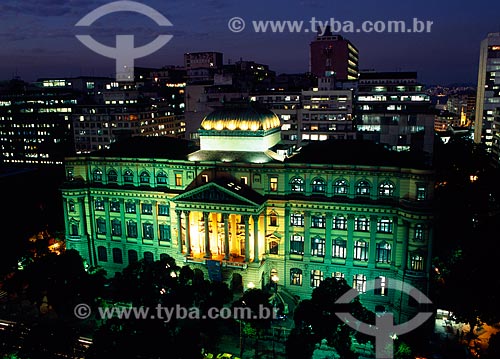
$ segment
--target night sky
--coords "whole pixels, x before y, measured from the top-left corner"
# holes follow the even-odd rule
[[[75,38],[74,34],[91,34],[97,41],[114,46],[115,34],[135,34],[137,46],[147,44],[160,34],[173,34],[173,39],[159,51],[145,58],[136,60],[136,66],[157,67],[168,65],[182,65],[184,52],[215,51],[224,52],[224,64],[241,58],[267,64],[278,73],[302,73],[308,71],[310,41],[315,37],[310,33],[256,34],[252,28],[251,20],[304,20],[308,27],[311,16],[323,21],[332,18],[343,21],[352,21],[357,25],[366,20],[404,20],[411,22],[414,17],[435,22],[430,34],[340,33],[355,44],[360,52],[360,68],[384,71],[418,71],[419,78],[424,84],[476,83],[480,41],[490,32],[500,32],[500,2],[488,0],[463,1],[445,0],[370,0],[329,1],[265,0],[246,1],[214,0],[193,1],[185,0],[145,0],[141,2],[154,8],[170,20],[173,26],[162,28],[143,15],[130,13],[116,13],[105,16],[89,28],[75,28],[74,24],[90,11],[111,1],[101,0],[0,0],[0,80],[7,80],[16,75],[27,81],[33,81],[40,77],[63,77],[87,75],[102,76],[114,76],[114,60],[102,57],[88,49]],[[248,24],[242,33],[232,33],[228,28],[228,20],[236,16],[243,18]]]

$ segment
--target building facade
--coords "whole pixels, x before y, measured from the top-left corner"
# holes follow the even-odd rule
[[[491,151],[496,163],[500,163],[500,118],[498,114],[500,107],[500,33],[490,33],[481,43],[478,77],[478,81],[474,130],[474,141],[477,143],[482,143],[486,145],[487,149]]]
[[[241,278],[243,287],[265,287],[274,275],[281,289],[306,299],[323,279],[329,277],[344,278],[360,292],[362,301],[370,310],[398,312],[397,320],[405,321],[419,309],[412,299],[389,287],[388,282],[394,279],[405,281],[426,293],[431,269],[433,172],[423,167],[401,166],[394,154],[389,155],[378,147],[362,149],[362,144],[337,141],[311,143],[296,154],[286,157],[274,151],[280,140],[280,121],[272,112],[258,108],[214,110],[202,123],[200,131],[200,148],[193,148],[189,141],[167,138],[133,138],[135,142],[95,154],[65,159],[67,179],[62,189],[67,249],[77,249],[90,266],[103,266],[110,277],[138,259],[157,260],[166,254],[174,257],[178,263],[201,269],[213,279],[214,267],[223,281],[229,281],[234,277]],[[377,280],[381,290],[367,291],[367,282]]]
[[[323,34],[318,34],[315,40],[310,43],[310,72],[318,77],[333,77],[337,80],[357,80],[359,75],[359,53],[356,47],[348,40],[339,35],[333,35],[328,27]]]
[[[356,105],[357,136],[360,138],[384,144],[397,151],[417,151],[425,155],[429,163],[431,163],[434,149],[434,122],[437,111],[432,108],[429,95],[425,93],[423,85],[417,82],[417,72],[362,72],[359,81]]]

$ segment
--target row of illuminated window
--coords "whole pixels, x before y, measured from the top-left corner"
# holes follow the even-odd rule
[[[142,223],[142,235],[140,236],[138,222],[131,220],[127,220],[123,229],[122,221],[118,219],[113,219],[111,222],[111,227],[109,233],[111,236],[120,237],[125,234],[127,238],[136,238],[140,237],[145,240],[152,240],[156,237],[161,241],[171,242],[171,230],[169,224],[159,224],[157,230],[157,234],[155,237],[155,229],[153,223]],[[106,223],[106,219],[102,218],[98,218],[96,221],[96,233],[102,235],[108,234],[108,229]],[[78,223],[72,222],[70,225],[70,236],[78,236]]]
[[[349,183],[344,179],[339,179],[334,182],[333,187],[333,191],[334,195],[345,195],[349,194]],[[393,196],[394,194],[395,187],[393,183],[389,181],[384,181],[378,185],[378,195],[383,196]],[[367,180],[361,180],[355,184],[355,195],[370,195],[372,185]],[[311,189],[312,193],[325,193],[327,189],[327,182],[321,178],[316,178],[311,181]],[[300,177],[294,177],[289,182],[291,192],[304,192],[306,184],[304,179]],[[271,186],[270,190],[273,192],[277,190],[277,178],[273,181],[273,178],[271,178]],[[276,184],[276,186],[273,186],[273,182]]]
[[[377,232],[386,233],[392,233],[393,229],[393,221],[388,218],[379,218],[377,221]],[[337,215],[332,218],[332,229],[337,230],[347,230],[348,226],[347,224],[348,220],[344,215]],[[357,217],[354,221],[354,229],[358,231],[369,231],[370,221],[365,217]],[[323,215],[312,215],[311,220],[311,228],[326,228],[326,217]],[[290,225],[299,227],[304,226],[304,218],[302,213],[292,213],[290,220]],[[415,225],[414,234],[414,240],[419,241],[424,241],[424,225],[420,223]],[[279,216],[275,211],[271,211],[268,216],[269,220],[269,226],[279,226]]]
[[[375,279],[374,294],[384,296],[388,295],[388,280],[385,276],[380,276]],[[367,277],[363,274],[357,274],[353,276],[353,282],[352,287],[361,293],[366,293],[367,287]],[[303,286],[303,271],[299,268],[290,268],[290,285],[295,286]],[[324,272],[320,270],[310,270],[310,287],[315,288],[319,286],[324,279]],[[423,266],[424,258],[416,254],[412,259],[412,263],[415,263],[415,267]],[[338,280],[345,279],[345,274],[341,272],[331,272],[331,277]]]
[[[393,220],[388,218],[377,218],[377,232],[384,233],[393,233]],[[354,230],[359,231],[370,231],[370,218],[364,217],[356,217],[354,220]],[[311,215],[311,228],[326,228],[326,216],[322,215]],[[335,216],[332,221],[332,229],[347,230],[347,218],[340,216]],[[305,222],[303,213],[292,213],[290,216],[290,226],[303,227]]]
[[[111,252],[112,254],[112,262],[116,264],[123,264],[123,254],[121,248],[113,248]],[[108,255],[108,251],[106,247],[102,246],[97,246],[97,256],[99,262],[109,262]],[[138,255],[137,251],[131,249],[127,251],[128,261],[129,265],[138,261]],[[147,263],[153,263],[155,259],[153,253],[146,250],[143,254],[144,261]],[[166,254],[160,254],[159,259],[162,260],[166,259],[169,256]]]
[[[375,261],[378,263],[391,263],[392,248],[390,244],[384,241],[376,243],[376,254]],[[354,241],[353,256],[354,259],[360,261],[368,261],[369,257],[369,243],[363,240]],[[320,257],[325,257],[326,253],[326,239],[319,236],[315,236],[310,239],[311,256]],[[347,240],[340,238],[332,240],[332,258],[343,259],[347,259]],[[297,255],[304,255],[304,237],[300,234],[292,234],[290,241],[290,253]]]
[[[170,216],[170,208],[168,204],[157,204],[157,212],[158,216]],[[124,204],[125,208],[125,213],[133,214],[137,213],[137,206],[136,202],[126,201]],[[112,212],[120,213],[122,209],[121,206],[121,202],[117,200],[110,200],[109,203],[109,211]],[[141,203],[140,206],[142,214],[149,215],[153,215],[153,204],[149,203]],[[94,205],[95,211],[105,211],[105,201],[102,199],[95,199]],[[68,208],[69,212],[75,212],[75,203],[72,199],[68,203]]]
[[[118,183],[118,172],[112,169],[108,171],[106,175],[107,183]],[[127,183],[131,184],[134,183],[134,173],[130,170],[125,170],[122,175],[123,183]],[[156,184],[161,185],[168,185],[168,175],[164,172],[159,172],[156,176]],[[151,184],[151,175],[146,171],[142,171],[139,176],[139,184]],[[94,182],[103,182],[104,178],[104,175],[101,169],[97,169],[93,171],[92,178]],[[175,173],[175,186],[182,186],[182,173]]]

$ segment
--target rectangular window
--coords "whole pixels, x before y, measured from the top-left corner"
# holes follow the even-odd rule
[[[412,271],[423,271],[424,269],[424,260],[423,256],[417,254],[413,254],[410,259],[410,267]]]
[[[278,178],[276,177],[271,177],[270,180],[270,192],[277,192],[278,190]]]
[[[391,245],[387,243],[383,242],[381,243],[377,243],[376,248],[376,261],[379,263],[390,263],[391,261]]]
[[[142,214],[151,215],[152,213],[152,204],[143,203],[142,206]]]
[[[333,218],[332,228],[338,230],[346,230],[347,228],[347,218],[346,218],[342,216],[337,216]]]
[[[424,239],[424,232],[423,225],[419,224],[417,224],[415,228],[415,240],[418,241],[423,241]]]
[[[333,272],[332,274],[332,278],[338,279],[336,280],[344,279],[345,277],[344,273],[340,272]]]
[[[339,239],[335,239],[333,242],[332,254],[333,258],[337,258],[344,259],[346,258],[347,248],[347,241],[345,240]]]
[[[417,200],[419,201],[426,200],[427,194],[426,187],[422,185],[417,185],[417,191],[416,196],[417,194]]]
[[[355,219],[355,230],[358,231],[365,231],[363,232],[369,231],[369,219],[365,217],[358,217],[356,218]]]
[[[120,212],[120,205],[119,201],[110,201],[110,211],[113,212]]]
[[[311,273],[311,287],[314,288],[318,287],[323,280],[324,279],[324,275],[322,271],[318,270],[312,270]]]
[[[366,291],[366,284],[367,280],[365,275],[361,274],[358,274],[354,276],[353,281],[353,288],[357,290],[360,293],[365,293]]]
[[[241,177],[240,178],[240,183],[243,184],[248,185],[248,178],[247,176],[243,176]]]
[[[104,219],[100,218],[101,219],[97,219],[97,233],[100,234],[106,234],[106,221]]]
[[[166,241],[170,242],[171,238],[170,232],[171,233],[170,229],[170,225],[164,224],[160,224],[159,227],[160,241]]]
[[[118,220],[113,220],[112,223],[112,235],[115,236],[121,236],[122,234],[121,222]]]
[[[75,204],[73,200],[70,200],[68,204],[68,211],[71,212],[75,212]]]
[[[292,268],[290,271],[290,285],[298,286],[302,286],[303,275],[302,274],[302,270],[297,268]]]
[[[304,253],[304,237],[300,235],[296,234],[295,234],[291,236],[290,245],[290,253],[293,254],[303,255]]]
[[[366,261],[368,260],[368,243],[364,241],[356,241],[354,245],[354,258],[355,260]]]
[[[388,295],[388,291],[387,278],[383,276],[381,276],[376,278],[375,279],[375,285],[374,294],[377,295],[382,296],[386,296]]]
[[[162,205],[158,205],[158,215],[161,216],[169,216],[169,206],[164,204],[160,204]]]
[[[175,185],[178,186],[182,186],[183,184],[182,178],[182,174],[180,173],[176,173],[175,176]]]
[[[304,225],[304,217],[302,214],[298,213],[292,213],[290,219],[291,217],[291,226],[296,226],[303,227]]]
[[[128,221],[127,224],[127,236],[130,238],[137,238],[137,223],[133,221]]]
[[[325,216],[312,216],[311,219],[311,227],[314,228],[324,228],[326,227]]]
[[[377,220],[377,232],[382,233],[392,233],[393,231],[393,221],[389,219],[385,218],[384,218]]]
[[[319,257],[324,257],[325,255],[325,243],[326,243],[324,238],[316,237],[311,239],[311,255]]]
[[[143,238],[146,239],[153,239],[154,234],[152,233],[154,232],[153,225],[149,223],[144,223],[143,226]]]
[[[72,223],[71,226],[71,234],[69,235],[73,236],[77,236],[79,235],[78,224],[76,223]]]
[[[126,202],[125,205],[125,209],[126,213],[130,213],[135,214],[136,212],[136,204],[133,202]]]
[[[100,199],[96,199],[95,202],[95,210],[98,211],[104,211],[104,201]]]

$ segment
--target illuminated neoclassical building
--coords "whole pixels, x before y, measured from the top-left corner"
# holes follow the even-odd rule
[[[290,155],[280,145],[280,121],[268,110],[240,105],[221,109],[209,114],[201,124],[199,148],[186,141],[168,138],[135,138],[99,153],[66,159],[67,180],[62,189],[67,247],[77,249],[90,265],[104,267],[110,277],[138,259],[157,260],[167,253],[181,263],[204,270],[209,276],[230,282],[235,273],[241,275],[244,287],[260,287],[269,283],[272,277],[279,278],[279,288],[306,299],[325,277],[343,277],[361,292],[363,302],[372,310],[398,311],[405,319],[417,310],[416,303],[388,285],[393,278],[405,281],[426,293],[431,265],[432,231],[432,212],[429,204],[433,194],[433,172],[412,162],[401,153],[388,152],[377,145],[358,142],[323,142],[310,144]],[[382,289],[367,291],[367,282],[377,280]]]

